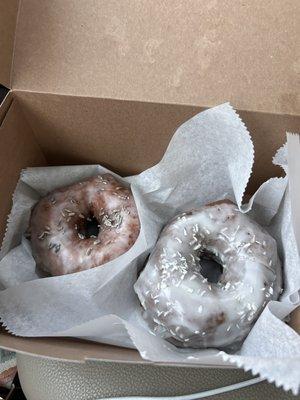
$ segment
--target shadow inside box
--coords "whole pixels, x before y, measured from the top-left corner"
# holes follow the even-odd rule
[[[9,90],[9,89],[0,84],[0,105],[1,103],[5,97]]]
[[[0,399],[19,400],[26,400],[26,399],[22,391],[19,380],[18,375],[15,376],[15,377],[12,385],[8,387],[0,387]],[[9,91],[9,89],[4,86],[0,84],[0,105]],[[1,331],[1,327],[0,325],[0,329]]]
[[[0,400],[2,399],[7,400],[26,400],[26,398],[22,390],[19,379],[18,374],[17,374],[14,379],[12,384],[9,388],[0,387]]]

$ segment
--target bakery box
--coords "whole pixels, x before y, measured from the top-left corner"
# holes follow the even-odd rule
[[[170,2],[118,0],[77,2],[60,0],[2,0],[0,6],[0,83],[11,89],[0,108],[0,189],[1,193],[0,226],[2,240],[11,206],[12,195],[21,170],[30,166],[92,164],[99,163],[124,176],[137,173],[157,163],[161,158],[173,133],[180,124],[203,109],[228,101],[236,108],[252,135],[256,149],[254,173],[248,187],[249,194],[253,193],[264,180],[279,175],[283,172],[271,163],[272,156],[285,141],[285,131],[296,132],[300,125],[300,101],[296,83],[300,72],[300,59],[296,58],[299,30],[296,16],[297,2],[289,0],[240,2],[211,0],[200,6],[197,0],[186,3],[177,0]],[[138,363],[145,362],[134,350],[65,338],[22,338],[13,336],[2,330],[0,336],[0,347],[42,357],[76,361],[97,360]],[[294,312],[291,323],[296,331],[300,331],[300,309]],[[221,361],[219,367],[230,365]]]

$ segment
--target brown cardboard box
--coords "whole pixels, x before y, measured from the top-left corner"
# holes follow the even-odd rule
[[[11,204],[12,194],[21,169],[30,166],[69,164],[100,163],[123,175],[137,173],[159,161],[176,127],[203,108],[229,100],[237,109],[252,134],[256,148],[254,174],[248,188],[250,194],[265,180],[282,172],[270,162],[274,153],[285,142],[285,131],[299,131],[300,116],[299,85],[300,59],[297,42],[300,32],[296,13],[300,11],[300,3],[293,0],[254,0],[250,2],[227,0],[190,1],[122,0],[77,2],[70,0],[2,0],[0,4],[0,82],[12,89],[0,107],[0,191],[1,195],[0,226],[2,238]],[[82,361],[92,359],[134,362],[144,362],[136,351],[75,340],[16,338],[3,331],[0,335],[0,346],[9,349],[53,358]],[[293,316],[294,328],[300,332],[299,313]]]

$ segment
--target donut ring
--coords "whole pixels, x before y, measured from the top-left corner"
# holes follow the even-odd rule
[[[225,201],[205,206],[197,210],[183,213],[174,218],[163,230],[145,268],[135,284],[135,290],[144,309],[143,317],[148,321],[154,332],[178,346],[195,348],[222,347],[230,346],[243,340],[268,301],[278,298],[281,282],[281,269],[275,240],[262,228],[246,215],[241,213],[234,204]],[[203,257],[208,257],[218,262],[224,269],[217,282],[211,283],[202,274]]]
[[[70,186],[55,190],[39,201],[32,211],[30,221],[30,229],[32,252],[38,266],[52,275],[62,275],[86,270],[109,262],[127,251],[135,242],[139,234],[140,224],[134,200],[130,189],[121,185],[110,173],[96,176]],[[94,222],[94,234],[89,234],[87,226]]]

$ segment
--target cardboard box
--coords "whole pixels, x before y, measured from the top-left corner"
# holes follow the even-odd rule
[[[265,180],[282,172],[270,162],[274,153],[285,142],[285,132],[300,130],[300,101],[296,83],[300,70],[300,59],[296,58],[299,29],[297,18],[299,3],[292,0],[254,0],[250,2],[209,0],[204,3],[194,0],[187,2],[176,0],[161,2],[155,0],[91,1],[79,2],[68,0],[2,0],[0,4],[0,82],[11,89],[0,108],[0,191],[1,195],[0,230],[2,239],[11,205],[12,194],[22,168],[32,166],[100,163],[121,174],[126,175],[137,173],[159,161],[175,129],[183,122],[202,109],[228,100],[237,108],[253,137],[256,151],[254,173],[248,188],[250,194]],[[20,352],[61,359],[80,361],[92,359],[126,362],[144,362],[136,351],[81,341],[58,338],[32,339],[14,337],[3,331],[0,335],[0,346]],[[299,313],[293,317],[294,328],[300,332]]]

